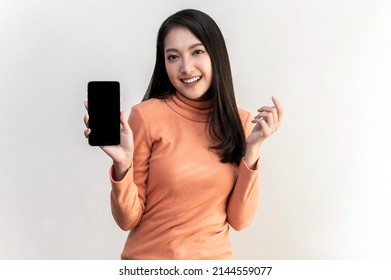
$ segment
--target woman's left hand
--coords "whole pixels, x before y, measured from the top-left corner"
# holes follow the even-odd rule
[[[255,146],[259,149],[260,144],[265,140],[271,135],[279,129],[282,119],[283,114],[283,110],[280,104],[276,98],[272,96],[272,100],[275,106],[265,106],[257,110],[259,114],[251,121],[256,124],[251,133],[247,139],[247,146]]]
[[[283,114],[283,110],[280,104],[276,98],[272,97],[272,100],[275,106],[265,106],[259,109],[258,110],[258,115],[251,121],[256,124],[248,137],[246,142],[247,146],[245,155],[244,159],[247,165],[251,169],[255,169],[260,153],[260,149],[262,142],[279,129],[282,119]]]

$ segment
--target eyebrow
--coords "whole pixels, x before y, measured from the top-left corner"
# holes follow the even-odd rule
[[[200,46],[203,46],[203,44],[201,43],[197,43],[192,45],[188,48],[189,50]],[[168,52],[180,52],[176,49],[174,48],[170,48],[166,50],[166,54]]]

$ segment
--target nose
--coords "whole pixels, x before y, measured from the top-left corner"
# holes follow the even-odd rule
[[[182,74],[188,75],[192,73],[194,69],[194,65],[192,60],[191,57],[183,57],[180,71],[181,69]]]

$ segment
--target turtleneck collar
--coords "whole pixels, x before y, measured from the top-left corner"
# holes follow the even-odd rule
[[[187,119],[198,122],[210,122],[209,115],[210,111],[212,107],[212,103],[211,100],[200,101],[196,101],[189,99],[177,92],[170,97],[166,99],[166,102],[169,107],[178,114]]]

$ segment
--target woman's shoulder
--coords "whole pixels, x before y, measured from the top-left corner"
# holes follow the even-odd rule
[[[248,136],[252,129],[254,125],[251,121],[252,121],[252,114],[246,110],[242,108],[238,108],[238,110],[241,122],[245,132],[246,137]]]
[[[132,113],[141,115],[143,118],[147,118],[151,116],[161,115],[166,108],[164,99],[151,98],[151,99],[146,100],[139,103],[133,106],[132,107]]]
[[[132,109],[136,110],[147,111],[159,109],[164,103],[164,99],[151,98],[151,99],[146,100],[139,103],[133,106]]]
[[[131,107],[131,110],[129,118],[129,122],[131,127],[134,132],[148,128],[148,131],[152,127],[156,126],[157,122],[162,116],[166,114],[164,111],[166,106],[165,105],[165,100],[161,99],[152,98],[145,101],[143,101]]]
[[[244,109],[240,107],[238,107],[238,111],[240,118],[242,122],[247,122],[245,121],[249,118],[251,118],[251,113]]]

